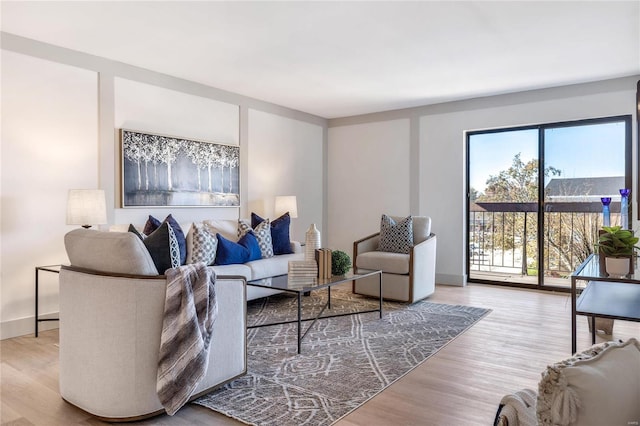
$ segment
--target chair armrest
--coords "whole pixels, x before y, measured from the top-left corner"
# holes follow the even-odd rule
[[[426,240],[414,246],[410,252],[410,277],[411,281],[410,286],[411,290],[410,301],[413,302],[429,296],[435,291],[435,279],[436,257],[437,237],[432,232]]]
[[[379,237],[380,235],[379,232],[356,241],[353,244],[353,257],[352,261],[354,268],[356,265],[356,260],[359,253],[363,253],[367,252],[376,251],[379,245]]]

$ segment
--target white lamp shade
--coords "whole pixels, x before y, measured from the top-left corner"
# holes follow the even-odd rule
[[[288,211],[291,218],[298,218],[297,203],[296,196],[276,196],[275,201],[275,215],[277,218]]]
[[[66,223],[69,225],[81,225],[86,226],[103,224],[107,224],[105,194],[103,190],[87,189],[73,189],[68,192],[67,215]]]

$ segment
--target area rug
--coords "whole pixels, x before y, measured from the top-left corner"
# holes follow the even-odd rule
[[[380,392],[424,361],[487,314],[491,310],[466,306],[440,304],[423,301],[413,304],[384,302],[382,320],[377,312],[319,320],[311,329],[303,341],[301,354],[297,354],[297,333],[295,323],[248,330],[248,373],[217,390],[198,399],[195,403],[219,412],[247,424],[258,425],[307,425],[312,426],[331,425]],[[292,295],[280,294],[248,303],[248,324],[267,323],[296,318],[297,301]],[[377,300],[352,294],[349,289],[332,289],[331,314],[376,308]],[[326,291],[319,291],[304,299],[303,316],[309,318],[311,312],[318,312],[326,300]]]

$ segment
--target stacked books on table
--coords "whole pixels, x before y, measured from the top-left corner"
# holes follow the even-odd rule
[[[318,268],[318,275],[317,275],[319,279],[326,279],[331,278],[332,274],[331,272],[332,268],[332,251],[329,249],[321,248],[315,250],[315,255]]]
[[[288,274],[291,279],[293,277],[298,278],[316,278],[318,275],[318,266],[315,261],[311,260],[312,261],[289,261],[288,266]]]

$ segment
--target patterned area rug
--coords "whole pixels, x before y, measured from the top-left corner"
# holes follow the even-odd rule
[[[261,425],[330,425],[355,409],[424,361],[491,311],[474,307],[446,305],[422,301],[411,305],[385,301],[383,308],[383,318],[379,319],[378,312],[319,320],[303,340],[301,354],[297,355],[296,324],[288,324],[248,330],[248,371],[246,375],[199,399],[194,402],[248,424]],[[281,294],[249,302],[248,307],[248,320],[250,324],[267,323],[296,318],[296,298],[290,295]],[[375,308],[378,300],[355,295],[345,288],[333,288],[332,293],[332,307],[330,314]],[[319,291],[304,299],[303,317],[315,316],[326,300],[326,291]],[[303,330],[312,323],[303,323]]]

